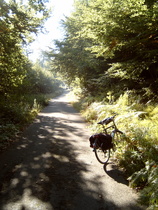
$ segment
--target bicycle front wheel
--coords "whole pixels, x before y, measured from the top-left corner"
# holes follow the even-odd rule
[[[95,140],[94,149],[95,155],[98,161],[103,164],[107,163],[110,157],[110,149],[103,151],[101,147],[99,147],[98,140],[98,139]]]

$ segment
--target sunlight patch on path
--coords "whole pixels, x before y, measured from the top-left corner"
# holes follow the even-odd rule
[[[3,207],[3,210],[20,210],[24,209],[31,210],[54,210],[52,206],[48,203],[44,202],[40,200],[34,196],[31,195],[31,190],[29,189],[25,189],[21,200],[16,202],[12,202],[7,204]]]

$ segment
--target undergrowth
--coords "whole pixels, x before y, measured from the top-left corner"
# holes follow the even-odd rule
[[[41,109],[48,104],[49,99],[52,97],[52,94],[43,95],[41,94],[32,95],[28,95],[16,96],[16,95],[9,97],[1,98],[0,105],[0,111],[1,109],[0,116],[0,150],[3,150],[7,148],[17,137],[29,123],[31,123]]]
[[[123,131],[125,135],[123,135],[115,153],[115,155],[119,162],[119,165],[124,168],[126,174],[128,178],[130,186],[140,191],[140,203],[147,205],[149,209],[158,209],[158,143],[158,107],[153,104],[148,103],[144,104],[141,104],[138,97],[134,96],[132,93],[126,92],[125,94],[120,96],[118,100],[109,103],[106,97],[100,102],[95,102],[94,103],[95,99],[91,97],[84,99],[78,103],[82,114],[89,123],[90,121],[90,126],[92,133],[99,132],[99,129],[96,122],[100,121],[104,118],[117,114],[116,122],[119,129]]]

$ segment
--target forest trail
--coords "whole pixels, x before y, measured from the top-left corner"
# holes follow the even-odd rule
[[[96,159],[94,154],[89,146],[89,136],[91,135],[84,120],[77,111],[72,108],[65,94],[57,98],[52,99],[47,107],[40,113],[36,119],[25,131],[22,138],[7,150],[7,151],[0,155],[0,193],[0,210],[87,210],[139,210],[144,208],[138,206],[136,202],[138,197],[134,191],[128,187],[127,183],[122,173],[111,160],[106,167],[100,164]]]

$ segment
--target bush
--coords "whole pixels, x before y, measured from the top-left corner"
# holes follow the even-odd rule
[[[146,104],[140,104],[140,97],[136,97],[132,92],[127,92],[123,95],[121,95],[117,101],[113,101],[113,104],[109,104],[105,103],[106,99],[103,99],[102,102],[93,102],[88,106],[84,106],[83,111],[84,116],[91,123],[90,127],[93,132],[99,132],[100,130],[95,122],[101,120],[104,118],[114,115],[115,113],[119,114],[116,120],[119,124],[118,125],[119,129],[123,131],[126,135],[123,135],[115,153],[115,157],[117,157],[119,161],[120,166],[123,167],[130,183],[130,186],[142,191],[140,191],[140,202],[146,205],[150,206],[151,210],[157,208],[158,204],[158,155],[158,132],[157,128],[158,124],[158,109],[156,105],[149,102]]]
[[[43,94],[37,95],[38,94],[34,95],[25,95],[21,96],[13,95],[12,96],[7,98],[2,98],[1,96],[0,107],[0,111],[1,109],[0,116],[0,120],[1,118],[0,125],[0,150],[4,149],[13,141],[14,137],[30,123],[32,122],[32,121],[41,109],[48,104],[49,98],[53,95],[41,95]]]

